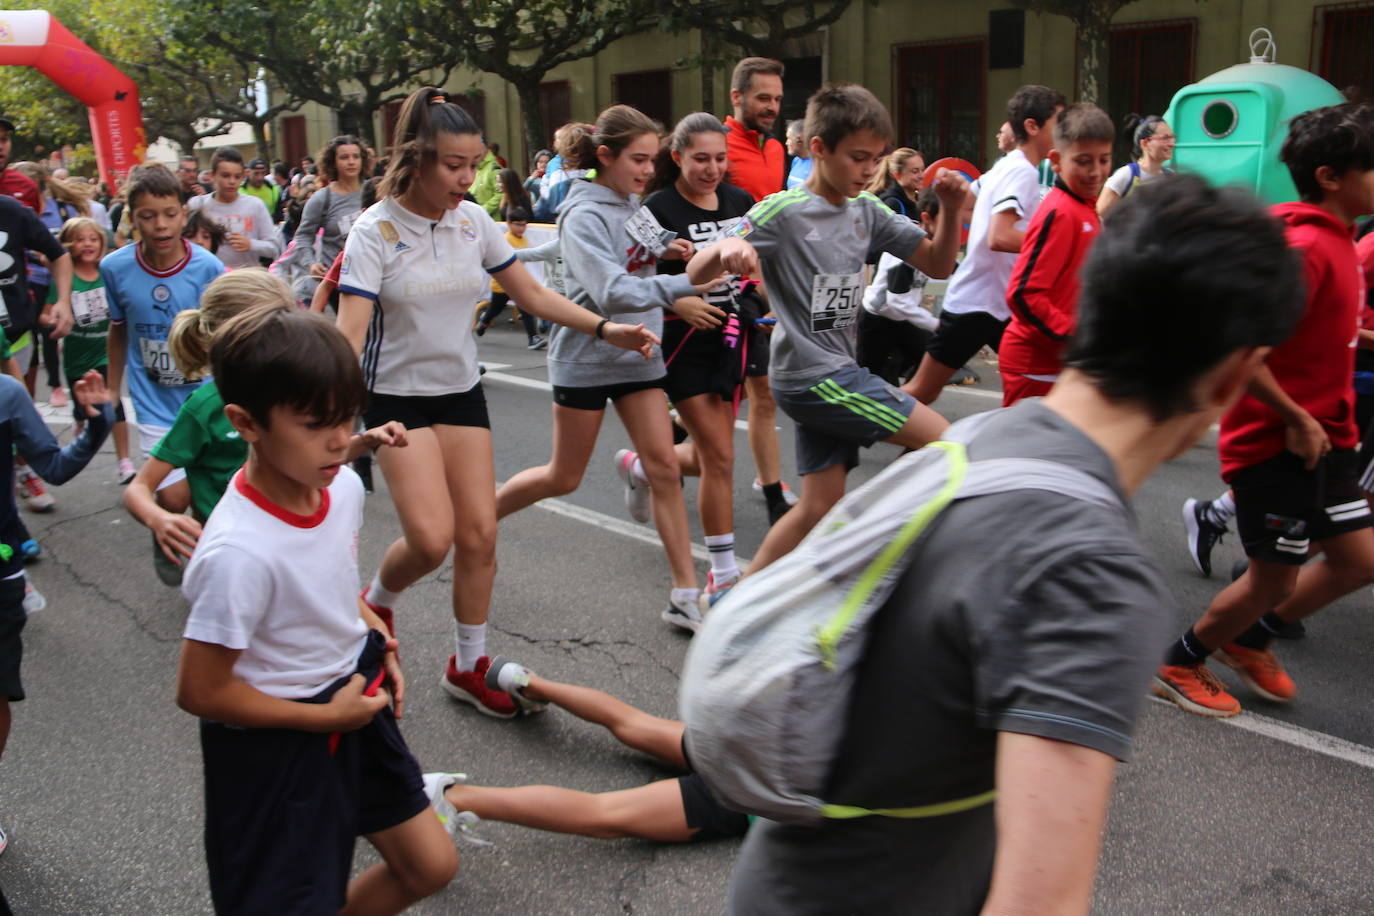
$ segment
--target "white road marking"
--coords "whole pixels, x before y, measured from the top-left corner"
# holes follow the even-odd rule
[[[1331,735],[1251,712],[1247,710],[1236,716],[1215,720],[1221,724],[1237,728],[1309,751],[1353,763],[1368,769],[1374,769],[1374,749]],[[1151,697],[1156,702],[1174,709],[1176,705],[1160,697]]]

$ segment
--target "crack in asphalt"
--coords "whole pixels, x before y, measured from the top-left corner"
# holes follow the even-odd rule
[[[654,665],[677,681],[682,677],[680,671],[658,657],[654,652],[630,639],[604,640],[591,637],[555,636],[547,637],[539,637],[502,627],[489,621],[489,627],[497,632],[537,647],[563,650],[571,656],[578,649],[587,649],[601,654],[618,664],[628,664],[611,650],[616,647],[631,649],[648,658]]]

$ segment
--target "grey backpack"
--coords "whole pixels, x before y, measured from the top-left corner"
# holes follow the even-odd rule
[[[794,551],[737,585],[712,610],[692,642],[681,681],[680,708],[689,760],[720,800],[729,808],[783,822],[813,826],[825,819],[878,815],[907,818],[949,814],[991,802],[992,793],[917,807],[869,809],[830,804],[821,796],[845,729],[858,665],[864,659],[869,624],[911,562],[913,542],[953,500],[1019,490],[1045,490],[1125,512],[1120,496],[1097,478],[1057,462],[1029,458],[968,459],[966,445],[991,414],[982,414],[950,426],[943,439],[897,460],[869,483],[844,497]]]

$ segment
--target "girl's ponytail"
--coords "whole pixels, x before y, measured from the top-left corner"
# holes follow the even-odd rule
[[[183,310],[175,316],[168,338],[168,349],[178,368],[188,380],[203,378],[210,366],[210,349],[215,332],[229,319],[250,309],[287,310],[297,308],[290,290],[282,280],[261,269],[251,268],[223,274],[205,288],[199,308]]]

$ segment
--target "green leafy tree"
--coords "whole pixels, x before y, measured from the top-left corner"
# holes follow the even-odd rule
[[[497,76],[514,86],[520,99],[526,153],[539,149],[546,141],[538,88],[550,71],[563,64],[593,56],[616,40],[653,28],[655,6],[647,0],[474,0],[455,4],[449,0],[414,0],[418,9],[418,40],[435,52],[469,68]]]

